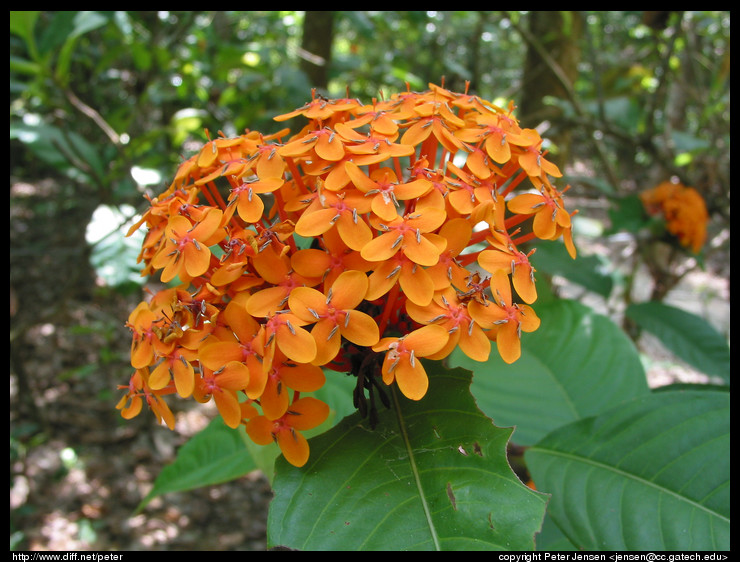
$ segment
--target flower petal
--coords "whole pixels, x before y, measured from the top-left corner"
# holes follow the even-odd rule
[[[367,277],[363,272],[352,270],[348,270],[339,275],[331,288],[332,295],[331,304],[334,308],[344,310],[353,309],[359,305],[364,299],[367,292],[369,282]]]
[[[334,359],[339,352],[341,344],[341,336],[336,323],[327,318],[316,323],[310,332],[316,343],[317,352],[315,357],[312,361],[312,365],[325,365]]]
[[[286,428],[279,430],[276,436],[278,445],[286,460],[295,467],[302,467],[307,462],[310,452],[308,443],[305,437],[300,432]]]
[[[239,361],[230,361],[225,366],[221,372],[216,377],[216,384],[221,388],[232,390],[243,390],[248,386],[250,379],[250,372],[246,365]]]
[[[424,368],[420,361],[415,361],[413,367],[408,360],[401,360],[396,367],[394,371],[396,381],[401,392],[408,398],[412,400],[420,400],[426,394],[429,384],[428,377]]]
[[[360,346],[371,346],[376,344],[379,339],[379,329],[374,319],[367,314],[356,310],[349,312],[350,317],[346,325],[340,327],[341,334],[348,340]]]
[[[441,253],[444,249],[447,240],[438,235],[428,234],[422,234],[418,236],[409,233],[404,236],[403,252],[410,260],[419,265],[426,266],[432,266],[437,264]]]
[[[337,222],[337,230],[343,242],[351,249],[357,251],[362,250],[364,246],[372,240],[373,236],[372,232],[368,226],[364,221],[358,219],[355,223],[354,216],[348,212],[343,212]]]
[[[323,371],[319,366],[310,364],[300,364],[294,365],[288,364],[280,367],[280,378],[290,389],[302,392],[313,392],[324,386],[326,379]]]
[[[327,308],[325,295],[315,289],[308,287],[296,287],[290,293],[288,304],[291,312],[303,321],[310,323],[316,322],[319,319],[313,314],[324,314]]]
[[[330,411],[329,406],[322,401],[313,397],[304,397],[297,400],[290,405],[289,410],[284,419],[294,428],[301,431],[312,429],[322,423],[328,418]]]
[[[210,263],[211,253],[209,249],[202,244],[196,245],[195,242],[186,244],[183,250],[183,254],[185,269],[190,277],[197,277],[203,274],[208,270]]]
[[[224,421],[225,424],[233,429],[237,428],[241,422],[241,408],[236,395],[233,391],[225,390],[218,392],[214,392],[213,397],[219,412]]]
[[[278,330],[276,337],[278,347],[288,358],[299,363],[311,363],[315,358],[317,354],[317,348],[315,340],[309,332],[302,328],[295,326],[291,328],[284,324]]]
[[[424,269],[418,267],[414,273],[414,265],[407,262],[403,267],[400,273],[399,282],[404,293],[410,301],[420,306],[425,306],[430,303],[434,295],[434,282],[432,276]]]
[[[393,257],[399,249],[404,236],[394,231],[384,233],[370,241],[361,248],[361,256],[365,259],[371,261],[385,261]]]
[[[499,327],[496,338],[497,346],[500,356],[505,362],[510,364],[518,360],[521,354],[521,344],[518,333],[517,322],[509,321]]]
[[[403,340],[404,346],[408,349],[414,349],[416,357],[423,357],[435,353],[444,347],[447,343],[449,334],[446,329],[439,325],[431,324],[417,329],[408,334]]]
[[[331,228],[334,224],[334,218],[338,213],[336,209],[332,208],[323,208],[315,211],[307,212],[303,213],[296,223],[295,228],[296,234],[305,237],[315,237],[322,234]]]
[[[247,423],[245,429],[251,440],[258,445],[268,445],[274,442],[272,434],[273,422],[265,416],[262,415],[251,419]]]
[[[477,324],[473,324],[471,331],[463,330],[460,336],[458,344],[462,352],[470,358],[476,361],[484,362],[489,359],[491,348],[491,343],[481,328]]]

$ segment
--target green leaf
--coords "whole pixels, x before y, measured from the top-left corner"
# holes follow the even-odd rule
[[[582,550],[730,550],[730,528],[730,409],[729,393],[710,391],[659,392],[638,398],[602,414],[559,428],[525,453],[525,460],[538,490],[553,494],[547,512],[572,543]]]
[[[245,444],[245,440],[241,435],[244,431],[226,426],[220,416],[212,420],[206,428],[195,435],[181,447],[174,462],[163,469],[155,480],[153,488],[136,508],[138,513],[154,498],[167,493],[190,490],[209,485],[219,484],[238,478],[257,468]]]
[[[41,11],[10,11],[9,15],[10,33],[20,36],[26,43],[32,60],[36,61],[38,54],[34,37],[34,28]]]
[[[575,260],[571,258],[562,242],[550,241],[544,241],[538,243],[536,252],[532,255],[531,262],[536,269],[549,275],[559,275],[607,299],[611,293],[614,284],[612,275],[608,272],[610,265],[604,256],[578,254]]]
[[[497,427],[477,408],[469,389],[472,374],[462,369],[448,370],[436,363],[424,363],[430,378],[429,392],[422,400],[415,402],[405,399],[394,386],[389,389],[393,396],[393,409],[381,408],[379,424],[373,429],[357,414],[350,415],[328,432],[310,440],[311,458],[301,469],[290,466],[281,455],[276,464],[273,499],[268,518],[268,545],[308,550],[525,550],[534,548],[534,535],[543,520],[546,497],[525,487],[511,470],[506,457],[506,446],[512,430]]]
[[[721,377],[726,383],[730,382],[730,352],[728,341],[704,319],[696,315],[661,302],[632,303],[626,310],[626,315],[641,327],[656,336],[668,350],[684,361],[707,375]]]
[[[35,123],[24,123],[17,121],[11,122],[10,129],[10,138],[19,140],[25,144],[41,159],[75,180],[94,185],[99,184],[100,178],[105,178],[105,165],[98,148],[83,137],[72,130],[61,129],[39,120]]]
[[[476,363],[457,350],[450,356],[450,364],[475,371],[472,390],[479,407],[499,425],[516,426],[512,440],[521,446],[534,444],[557,427],[601,412],[620,402],[649,393],[644,369],[633,344],[620,328],[608,318],[575,301],[557,300],[541,305],[534,304],[534,308],[542,323],[537,332],[522,334],[522,355],[513,365],[503,362],[494,347],[487,363]]]
[[[119,286],[129,283],[143,284],[146,279],[140,275],[141,266],[137,262],[145,236],[143,232],[137,230],[131,237],[126,237],[127,229],[139,219],[134,213],[134,208],[127,205],[115,206],[100,205],[95,211],[86,230],[86,241],[92,246],[90,258],[91,264],[95,269],[97,276],[104,280],[108,286]]]
[[[648,224],[648,217],[643,204],[638,195],[629,195],[618,198],[611,198],[612,204],[608,211],[611,227],[607,230],[606,234],[613,234],[622,231],[635,233],[645,228]]]
[[[108,21],[106,17],[99,13],[94,11],[78,11],[74,17],[73,22],[73,28],[59,51],[55,73],[56,77],[65,87],[70,78],[69,69],[77,39],[81,36],[106,24]]]

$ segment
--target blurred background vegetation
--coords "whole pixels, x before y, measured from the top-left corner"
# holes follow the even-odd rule
[[[283,127],[271,118],[310,101],[312,88],[329,97],[353,97],[365,102],[407,89],[424,90],[431,81],[455,91],[465,90],[504,105],[513,99],[522,125],[539,129],[552,156],[564,171],[582,217],[598,217],[603,242],[625,230],[637,236],[628,204],[634,194],[671,177],[697,189],[706,199],[711,218],[707,251],[661,273],[669,290],[688,269],[701,267],[729,280],[730,11],[510,12],[472,11],[336,11],[54,12],[10,11],[11,362],[11,492],[11,548],[150,548],[133,527],[112,538],[110,504],[100,489],[115,493],[116,487],[100,475],[97,500],[73,492],[60,518],[73,524],[66,543],[57,544],[49,534],[48,495],[67,481],[76,466],[88,481],[95,479],[93,457],[108,454],[113,444],[134,438],[115,416],[116,385],[127,381],[128,332],[122,327],[131,304],[140,300],[142,284],[135,261],[140,239],[124,239],[125,224],[146,206],[145,193],[156,194],[171,178],[181,158],[190,156],[211,134],[239,135],[246,129],[270,133]],[[35,462],[44,444],[50,447],[46,464]],[[133,471],[136,458],[120,468]]]

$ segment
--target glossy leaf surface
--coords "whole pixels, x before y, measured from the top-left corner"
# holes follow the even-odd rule
[[[275,493],[268,520],[268,545],[305,550],[523,550],[534,548],[534,534],[541,526],[547,497],[524,486],[512,471],[506,459],[506,445],[512,430],[497,427],[477,408],[470,392],[470,373],[462,369],[446,370],[440,364],[427,363],[431,389],[420,402],[411,402],[393,391],[393,409],[381,409],[379,424],[373,429],[357,414],[350,415],[328,432],[310,440],[312,454],[308,464],[300,469],[290,466],[281,456],[276,463],[274,486]]]

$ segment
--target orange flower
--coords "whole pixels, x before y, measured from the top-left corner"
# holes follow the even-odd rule
[[[517,151],[519,164],[530,177],[537,178],[542,178],[548,175],[555,177],[562,177],[562,174],[557,166],[551,162],[545,159],[541,151],[541,147],[542,141],[536,131],[532,129],[523,129],[522,133],[530,143],[526,146],[518,147]]]
[[[312,91],[313,99],[302,107],[291,112],[274,117],[274,121],[284,121],[299,115],[303,115],[309,119],[318,121],[319,122],[326,121],[332,118],[337,114],[341,114],[349,110],[359,104],[349,101],[337,101],[327,100],[321,97],[315,98],[316,91]]]
[[[225,424],[233,428],[239,427],[242,417],[242,411],[237,392],[247,387],[249,383],[249,370],[244,364],[238,361],[230,361],[216,371],[203,367],[201,376],[196,379],[194,396],[198,402],[208,402],[212,397]]]
[[[472,318],[467,309],[467,302],[460,299],[458,293],[452,288],[436,293],[433,302],[426,306],[420,306],[410,301],[406,303],[406,310],[412,319],[421,324],[434,324],[439,325],[446,329],[449,335],[448,342],[439,352],[429,355],[429,359],[444,359],[459,345],[460,349],[470,358],[477,361],[484,362],[489,358],[491,345],[482,328]]]
[[[445,239],[436,234],[431,233],[444,223],[446,216],[444,210],[433,208],[427,208],[419,212],[402,216],[397,216],[386,224],[379,223],[378,227],[384,233],[366,244],[361,250],[362,257],[373,262],[388,260],[401,250],[410,260],[419,265],[430,266],[437,263],[446,243]]]
[[[291,264],[294,271],[305,278],[321,279],[324,285],[331,286],[342,272],[349,270],[359,271],[364,273],[372,269],[373,265],[362,257],[359,251],[350,249],[342,239],[337,229],[331,229],[322,235],[320,242],[323,249],[313,248],[300,249],[291,257]]]
[[[323,234],[336,226],[341,238],[351,249],[359,251],[372,239],[372,233],[368,225],[358,217],[368,212],[371,204],[361,192],[356,190],[347,190],[339,194],[325,190],[317,193],[310,204],[304,211],[296,224],[296,233],[301,236],[308,237],[315,237]]]
[[[571,227],[571,218],[569,214],[564,208],[561,194],[553,189],[546,189],[542,188],[539,194],[531,193],[520,194],[511,199],[507,204],[508,209],[513,213],[525,215],[534,215],[532,226],[534,232],[539,239],[549,240],[556,238],[558,234],[557,227],[567,228]]]
[[[679,183],[666,182],[661,183],[655,187],[640,194],[640,198],[649,214],[654,215],[662,215],[666,222],[666,229],[673,235],[677,237],[680,243],[695,253],[699,252],[706,241],[706,232],[708,220],[708,212],[703,198],[695,189]]]
[[[152,260],[153,267],[157,269],[164,268],[161,277],[162,282],[166,283],[178,276],[185,281],[204,274],[209,268],[211,256],[210,246],[219,242],[225,237],[226,231],[221,228],[222,211],[218,209],[211,209],[205,215],[201,221],[193,225],[185,216],[177,215],[170,218],[165,233],[167,240],[163,247]]]
[[[257,317],[264,317],[283,309],[288,300],[290,293],[294,288],[306,285],[312,286],[317,283],[318,279],[307,279],[292,270],[289,256],[285,254],[279,254],[270,247],[257,254],[252,261],[253,265],[262,280],[268,282],[269,286],[254,293],[246,302],[247,312],[251,315]]]
[[[441,350],[448,343],[448,331],[440,325],[429,324],[401,337],[383,337],[372,349],[377,352],[386,352],[382,367],[382,374],[384,383],[389,385],[396,381],[401,392],[408,398],[414,400],[419,400],[425,395],[428,388],[428,376],[419,358],[430,356]]]
[[[469,245],[473,230],[469,220],[461,218],[455,218],[445,222],[439,230],[439,235],[446,240],[445,249],[440,255],[438,263],[425,270],[431,276],[435,291],[443,291],[451,285],[460,289],[464,288],[466,284],[466,279],[471,273],[456,260]]]
[[[195,382],[195,373],[191,361],[196,358],[196,353],[192,350],[178,347],[174,349],[168,355],[163,357],[161,362],[153,369],[149,378],[149,386],[154,390],[159,390],[167,386],[173,379],[178,393],[181,397],[186,398],[192,394]]]
[[[325,376],[323,371],[319,366],[308,363],[295,363],[290,361],[279,351],[272,360],[271,367],[267,374],[267,382],[259,400],[264,414],[271,419],[276,419],[284,415],[288,409],[290,391],[305,392],[312,392],[321,388],[325,383]]]
[[[257,178],[250,181],[246,181],[232,190],[229,199],[229,205],[235,204],[237,212],[241,219],[248,223],[256,223],[262,218],[265,208],[263,201],[259,194],[271,193],[277,190],[284,184],[284,180],[280,177],[268,177],[266,178]]]
[[[528,304],[535,302],[537,295],[534,275],[535,271],[528,258],[535,252],[535,248],[526,254],[518,250],[506,231],[493,230],[491,234],[490,245],[492,249],[481,251],[478,257],[478,262],[482,268],[491,273],[498,271],[504,271],[510,273],[514,288],[519,296]]]
[[[329,407],[323,402],[312,397],[302,397],[292,403],[284,415],[279,418],[272,420],[263,414],[247,421],[246,431],[252,440],[259,445],[266,445],[276,441],[287,462],[297,467],[303,467],[309,458],[310,450],[307,440],[300,432],[312,429],[323,423],[329,415]]]
[[[263,369],[267,372],[272,366],[273,360],[278,350],[284,354],[289,359],[298,363],[311,363],[315,360],[318,350],[314,337],[301,326],[307,324],[289,311],[277,311],[276,313],[268,315],[264,324],[265,336],[265,350],[263,358]]]
[[[155,356],[155,347],[159,341],[156,334],[155,327],[155,323],[159,321],[158,314],[151,310],[147,303],[141,302],[130,314],[127,323],[132,332],[131,355],[131,362],[133,367],[137,369],[148,367],[153,363]],[[171,348],[170,344],[166,349]]]
[[[501,113],[485,112],[476,114],[476,123],[478,127],[461,129],[455,133],[456,137],[466,142],[480,143],[485,150],[486,154],[496,162],[500,164],[508,162],[512,157],[511,145],[526,146],[531,143],[533,139],[525,135],[514,119]]]
[[[328,100],[314,92],[306,106],[274,118],[278,121],[300,116],[306,119],[292,135],[287,128],[268,136],[253,130],[234,138],[211,139],[178,167],[171,185],[154,198],[133,229],[148,228],[139,256],[143,276],[159,272],[163,284],[179,279],[181,286],[162,289],[132,311],[126,324],[132,332],[131,362],[135,370],[117,407],[127,419],[139,414],[146,402],[157,418],[172,427],[175,419],[161,396],[174,393],[203,403],[212,399],[229,427],[244,425],[255,443],[277,442],[289,463],[303,467],[310,452],[302,431],[319,425],[329,414],[326,404],[301,394],[319,390],[325,384],[324,366],[356,373],[361,389],[357,353],[382,352],[382,378],[412,400],[420,400],[430,384],[422,359],[442,360],[457,348],[476,361],[486,361],[494,340],[505,362],[520,357],[520,332],[538,329],[539,320],[529,305],[537,299],[533,266],[516,245],[561,237],[574,257],[571,215],[547,176],[560,173],[541,153],[542,140],[536,130],[520,128],[510,103],[507,111],[475,96],[431,84],[426,92],[406,91],[367,105],[351,99]],[[671,217],[670,227],[683,240],[691,218],[681,211],[688,203],[676,202],[660,208]],[[539,193],[514,193],[527,178]],[[512,284],[526,304],[512,302]],[[481,280],[480,267],[493,274]]]
[[[264,334],[261,326],[252,316],[247,313],[244,303],[246,299],[240,295],[230,302],[226,307],[222,315],[228,329],[221,329],[213,336],[204,341],[198,351],[198,358],[202,366],[214,371],[221,369],[229,362],[236,361],[245,365],[249,373],[249,382],[242,388],[250,399],[257,399],[263,392],[267,379],[262,367],[262,356],[264,352]]]
[[[401,139],[402,144],[415,146],[421,144],[431,136],[447,151],[453,153],[464,149],[463,143],[455,137],[453,131],[465,125],[464,121],[455,115],[445,101],[432,100],[425,102],[413,108],[419,116],[404,133]]]
[[[397,283],[407,298],[420,305],[426,305],[431,301],[435,289],[434,280],[427,269],[421,267],[402,253],[397,253],[377,266],[369,278],[369,285],[366,297],[370,302],[385,296]]]
[[[313,362],[317,365],[323,365],[334,359],[339,352],[341,336],[360,346],[371,346],[378,342],[379,334],[377,325],[372,317],[365,313],[354,309],[364,300],[368,289],[368,279],[364,273],[350,270],[341,273],[325,295],[312,288],[300,287],[293,290],[289,298],[289,308],[299,318],[307,323],[315,322],[311,334],[315,337],[317,348],[317,355]]]
[[[398,215],[399,201],[419,198],[428,191],[428,187],[418,182],[412,182],[404,184],[398,182],[395,172],[389,168],[376,168],[369,177],[352,161],[346,163],[345,167],[349,176],[355,187],[367,196],[371,196],[371,209],[379,218],[385,221],[393,221]]]
[[[384,158],[410,156],[414,153],[414,146],[399,144],[393,142],[397,136],[398,127],[388,114],[384,112],[382,121],[386,131],[394,129],[393,133],[385,133],[374,126],[367,135],[363,135],[353,129],[362,126],[364,119],[355,119],[351,121],[336,123],[335,130],[342,138],[346,142],[345,149],[347,153],[355,155],[382,155]],[[386,125],[386,121],[391,121],[393,125]],[[377,120],[372,123],[377,124]]]
[[[131,419],[140,413],[144,400],[157,419],[158,423],[165,423],[170,430],[174,429],[175,423],[174,416],[169,407],[162,397],[162,395],[172,392],[166,389],[155,391],[148,386],[149,371],[148,367],[143,369],[137,369],[131,377],[128,386],[119,386],[118,389],[126,389],[128,392],[119,401],[116,408],[120,410],[124,419]]]
[[[477,301],[471,301],[468,306],[468,310],[474,321],[485,329],[490,329],[495,336],[499,353],[506,363],[513,363],[521,356],[521,332],[533,332],[540,326],[540,321],[531,307],[527,305],[518,305],[512,301],[512,297],[509,277],[503,270],[496,270],[490,280],[490,286],[494,301],[483,304]]]

